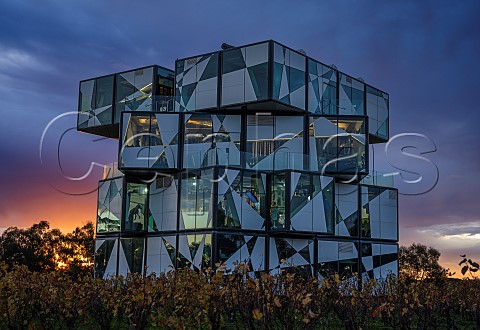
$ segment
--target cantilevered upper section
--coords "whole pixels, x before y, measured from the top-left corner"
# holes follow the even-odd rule
[[[119,134],[119,119],[123,111],[180,112],[209,112],[254,114],[260,112],[265,112],[279,115],[283,113],[308,113],[313,115],[364,116],[368,117],[369,143],[387,142],[389,137],[389,94],[367,84],[360,78],[354,78],[338,70],[333,66],[329,66],[274,41],[266,41],[176,60],[174,72],[158,66],[153,66],[82,81],[80,87],[78,130],[90,133],[117,138]]]
[[[173,102],[174,72],[165,68],[154,65],[129,71],[123,72],[86,80],[80,81],[77,127],[79,131],[95,134],[108,137],[119,138],[119,123],[122,111],[173,111]]]

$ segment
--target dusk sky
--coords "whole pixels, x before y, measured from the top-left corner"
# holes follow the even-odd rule
[[[103,170],[97,165],[87,179],[80,181],[67,180],[65,176],[78,177],[88,172],[91,162],[105,164],[116,160],[117,141],[77,132],[75,115],[67,114],[54,121],[57,116],[77,110],[79,80],[153,64],[174,69],[175,59],[217,50],[223,42],[238,45],[273,39],[295,49],[302,49],[310,56],[327,64],[334,64],[341,70],[390,93],[390,137],[403,133],[424,134],[430,141],[411,138],[401,142],[418,147],[410,152],[417,154],[436,147],[437,151],[422,155],[438,166],[439,177],[437,185],[428,193],[420,194],[435,181],[435,167],[413,162],[404,165],[425,176],[418,185],[406,185],[397,175],[396,180],[399,189],[400,241],[402,245],[418,242],[436,247],[442,252],[441,265],[457,270],[460,253],[480,261],[480,201],[478,196],[480,160],[480,86],[478,82],[480,75],[480,1],[285,1],[217,1],[50,1],[3,0],[0,4],[0,103],[2,118],[0,122],[0,232],[10,226],[25,227],[45,219],[53,226],[68,231],[96,218],[96,186]],[[380,171],[397,171],[386,162],[382,144],[374,147]],[[45,130],[42,148],[39,143]]]

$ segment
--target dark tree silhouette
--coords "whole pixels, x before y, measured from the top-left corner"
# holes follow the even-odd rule
[[[17,265],[24,265],[31,271],[51,271],[61,269],[70,271],[76,274],[84,272],[91,272],[93,268],[94,240],[94,226],[90,221],[82,227],[77,227],[72,233],[64,234],[58,229],[50,229],[50,224],[46,221],[42,221],[25,229],[14,227],[8,228],[0,237],[0,262],[2,261],[10,267]]]
[[[57,247],[62,237],[62,233],[57,229],[50,230],[48,221],[42,221],[37,224],[32,225],[32,227],[24,229],[20,229],[16,227],[11,227],[6,230],[0,238],[0,260],[5,262],[8,266],[12,267],[15,265],[26,265],[30,271],[47,271],[54,270],[57,264],[56,259],[56,253]]]
[[[399,275],[405,279],[416,280],[434,280],[447,278],[448,270],[442,267],[439,263],[439,259],[441,254],[437,249],[420,244],[413,243],[413,244],[407,247],[403,246],[399,248]]]
[[[72,232],[64,235],[58,250],[58,255],[62,268],[67,270],[75,275],[86,272],[93,273],[94,252],[95,242],[94,235],[96,231],[92,222],[88,222],[83,227],[78,227]]]

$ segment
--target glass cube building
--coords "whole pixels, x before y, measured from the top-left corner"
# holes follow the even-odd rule
[[[176,60],[174,71],[156,65],[87,80],[80,82],[78,124],[78,131],[118,139],[118,161],[110,167],[99,183],[95,267],[95,276],[102,277],[138,272],[145,274],[166,272],[177,267],[197,269],[222,263],[231,270],[237,262],[244,262],[252,273],[267,271],[274,274],[283,270],[323,276],[335,272],[345,276],[358,272],[362,277],[383,278],[398,271],[398,193],[389,180],[375,174],[369,166],[369,145],[388,142],[389,136],[389,95],[382,91],[327,65],[274,41],[267,41]]]

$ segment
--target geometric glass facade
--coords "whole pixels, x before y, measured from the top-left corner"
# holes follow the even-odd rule
[[[398,192],[392,185],[372,182],[369,178],[369,144],[388,142],[389,118],[388,94],[299,52],[273,41],[266,41],[177,60],[173,71],[153,66],[82,81],[80,87],[78,131],[118,138],[118,171],[99,182],[95,268],[96,277],[103,277],[138,272],[144,274],[165,272],[177,267],[199,268],[224,263],[228,269],[238,262],[245,262],[252,273],[263,271],[277,273],[283,269],[307,274],[324,276],[332,272],[347,276],[353,273],[379,278],[398,272]]]

